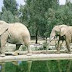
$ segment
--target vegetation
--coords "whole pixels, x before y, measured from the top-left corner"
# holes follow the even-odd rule
[[[66,5],[61,6],[58,4],[58,0],[23,0],[25,1],[25,5],[22,6],[21,4],[20,9],[18,9],[18,3],[17,5],[16,0],[5,0],[3,1],[4,5],[2,8],[2,12],[0,12],[0,20],[3,20],[9,23],[16,22],[20,22],[26,25],[28,28],[30,32],[31,36],[35,36],[36,38],[36,42],[37,44],[38,36],[48,39],[46,38],[49,37],[51,31],[54,26],[57,25],[61,24],[72,25],[72,5],[71,3],[67,3]]]
[[[19,63],[17,62],[16,63],[14,62],[14,64],[10,62],[7,62],[7,63],[3,63],[3,65],[2,66],[3,66],[3,68],[2,67],[3,71],[2,72],[71,72],[72,71],[72,66],[71,65],[72,65],[72,61],[71,60],[61,60],[60,62],[58,59],[57,61],[51,60],[51,61],[34,61],[32,62],[31,68],[28,68],[28,62],[24,61]],[[28,71],[28,69],[31,69]],[[5,71],[4,71],[5,70]]]
[[[18,10],[16,0],[3,0],[4,7],[3,5],[2,10],[0,17],[1,15],[0,19],[5,21],[9,23],[16,22],[20,21],[19,20],[18,14]]]
[[[19,9],[18,10],[18,5],[16,1],[17,0],[3,0],[4,7],[3,5],[2,10],[2,12],[0,12],[0,20],[3,20],[7,22],[8,23],[16,22],[20,22],[26,25],[28,28],[30,32],[31,36],[35,36],[36,38],[36,44],[38,40],[38,36],[43,38],[47,39],[47,36],[48,38],[50,34],[52,29],[55,25],[65,24],[68,25],[72,25],[72,3],[68,3],[65,5],[60,6],[57,1],[59,0],[23,0],[25,1],[25,5],[21,5]],[[66,60],[68,61],[38,61],[32,62],[31,72],[71,72],[72,70],[72,66],[71,68],[72,61]],[[5,72],[28,72],[27,69],[28,71],[28,66],[27,62],[21,62],[20,64],[16,63],[16,65],[12,63],[3,63],[4,69],[2,66],[3,70],[3,72],[5,68]],[[42,46],[44,46],[45,49],[46,47],[46,43]]]

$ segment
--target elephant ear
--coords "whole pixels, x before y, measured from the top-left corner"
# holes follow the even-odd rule
[[[8,28],[8,23],[4,22],[5,21],[0,21],[0,35],[2,35]]]
[[[62,29],[61,27],[60,35],[63,36],[67,34],[69,30],[68,31],[68,27],[63,27]]]

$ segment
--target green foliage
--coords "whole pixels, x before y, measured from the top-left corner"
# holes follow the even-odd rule
[[[72,11],[69,7],[69,6],[66,5],[66,6],[59,8],[56,12],[55,17],[56,15],[56,20],[58,24],[62,24],[71,25],[72,21]]]
[[[5,10],[1,15],[1,20],[3,20],[9,23],[12,23],[20,20],[19,19],[18,17],[13,15],[10,11]]]
[[[51,29],[52,29],[55,24],[56,26],[56,21],[55,14],[55,10],[51,8],[50,7],[46,13],[45,12],[45,17],[47,21],[46,28],[46,32],[44,33],[46,38],[47,37],[50,35]]]
[[[21,22],[27,26],[30,32],[31,36],[36,36],[36,40],[37,39],[39,38],[37,38],[38,36],[45,37],[47,37],[45,38],[49,37],[52,29],[55,25],[62,25],[60,24],[72,25],[72,5],[71,3],[67,3],[66,5],[59,6],[58,2],[57,1],[59,0],[25,0],[25,4],[23,7],[21,4],[19,11],[17,8],[18,4],[17,6],[16,0],[4,0],[3,3],[4,3],[4,7],[2,7],[2,12],[0,12],[0,18],[1,20],[5,20],[7,22],[16,22],[20,21]]]
[[[48,12],[48,9],[51,8],[53,9],[54,7],[56,10],[57,6],[56,7],[57,4],[57,0],[53,1],[55,0],[25,0],[26,4],[25,5],[20,7],[21,17],[20,16],[21,22],[25,22],[30,30],[31,36],[33,35],[34,37],[35,35],[37,40],[37,36],[40,35],[41,37],[45,37],[44,33],[47,31],[47,20],[45,16],[45,13]],[[38,32],[38,33],[37,34],[37,32]]]
[[[47,21],[46,28],[46,32],[44,33],[45,37],[48,37],[50,35],[52,28],[56,25],[66,24],[67,25],[72,25],[72,7],[71,9],[72,4],[70,3],[67,4],[63,6],[59,6],[57,9],[57,10],[50,8],[48,10],[45,14],[45,17]]]
[[[3,8],[2,6],[2,11],[0,15],[0,20],[3,20],[9,23],[18,22],[19,22],[19,18],[17,6],[16,0],[3,0],[4,6]]]
[[[5,9],[11,11],[13,15],[17,14],[17,5],[16,0],[3,0],[4,7],[7,8]]]
[[[15,20],[14,16],[11,12],[6,10],[6,11],[3,12],[1,19],[9,23],[10,21],[10,23],[15,22]]]

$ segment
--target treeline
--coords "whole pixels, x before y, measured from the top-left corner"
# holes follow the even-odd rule
[[[65,4],[67,5],[60,6],[58,0],[23,0],[25,1],[25,5],[22,6],[22,4],[18,10],[18,5],[16,1],[17,0],[3,0],[4,7],[3,5],[2,10],[2,12],[0,12],[0,20],[3,20],[9,23],[16,22],[20,22],[26,25],[28,28],[30,32],[31,36],[35,36],[36,38],[36,42],[37,44],[38,36],[46,38],[49,37],[50,33],[52,29],[55,25],[65,24],[68,25],[72,25],[72,4],[70,3]]]

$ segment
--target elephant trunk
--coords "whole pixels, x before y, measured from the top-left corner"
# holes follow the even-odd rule
[[[55,37],[50,37],[49,42],[51,42],[54,38]]]

